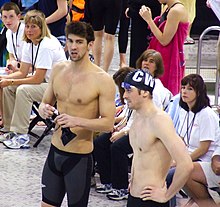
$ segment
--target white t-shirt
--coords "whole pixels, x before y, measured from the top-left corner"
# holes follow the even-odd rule
[[[18,61],[20,62],[22,58],[22,52],[23,46],[25,42],[25,41],[22,40],[23,38],[24,31],[25,25],[22,23],[21,22],[17,32],[13,33],[10,29],[7,30],[6,35],[7,41],[7,45],[6,47],[8,52],[14,55],[15,59],[18,58],[17,62]],[[13,47],[13,43],[14,41],[14,45]],[[17,54],[17,56],[15,55]],[[15,53],[16,51],[16,54]]]
[[[211,141],[211,144],[207,153],[199,158],[202,161],[210,161],[213,153],[216,148],[216,142],[220,139],[219,126],[219,120],[217,115],[210,107],[206,107],[199,112],[195,115],[192,111],[187,112],[182,108],[180,108],[178,134],[182,137],[184,138],[184,142],[185,142],[188,148],[188,151],[191,153],[196,150],[199,146],[201,141]]]
[[[170,91],[166,88],[163,85],[161,81],[157,78],[155,80],[155,86],[153,92],[153,101],[156,106],[162,109],[164,109],[169,102],[170,98],[171,100],[172,95]]]
[[[25,42],[23,50],[22,61],[23,62],[32,64],[35,62],[35,66],[36,69],[47,69],[47,72],[45,78],[46,82],[48,82],[52,67],[54,64],[63,61],[67,60],[66,59],[65,53],[60,43],[57,39],[57,38],[51,35],[51,38],[45,37],[43,39],[40,43],[40,45],[34,45],[31,43],[27,43]],[[33,61],[32,58],[32,44],[33,46]],[[36,63],[35,61],[35,57],[36,59]],[[38,54],[37,52],[38,49]],[[37,53],[37,58],[36,56]]]

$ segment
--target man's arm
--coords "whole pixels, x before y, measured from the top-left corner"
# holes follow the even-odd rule
[[[167,149],[170,154],[172,158],[176,163],[176,168],[172,182],[167,190],[165,185],[161,188],[151,186],[146,186],[142,193],[143,197],[142,195],[143,200],[153,200],[157,202],[160,202],[164,203],[171,199],[185,184],[193,168],[192,161],[181,138],[177,136],[171,118],[166,114],[162,115],[158,115],[152,122],[153,131],[155,132],[155,137],[158,137],[163,143]]]
[[[43,82],[45,78],[46,72],[48,70],[44,69],[36,69],[35,75],[24,78],[15,78],[17,79],[10,78],[10,79],[8,78],[4,80],[4,79],[1,80],[0,85],[1,87],[5,87],[10,85],[14,85],[31,84],[39,84],[43,83]]]
[[[158,119],[158,123],[163,123],[159,130],[159,137],[166,147],[172,158],[176,163],[176,169],[174,175],[173,180],[170,186],[167,190],[166,195],[167,201],[169,200],[183,187],[187,180],[193,168],[192,160],[191,159],[183,141],[181,139],[176,133],[172,122],[170,118],[165,116],[162,118]]]
[[[19,71],[17,71],[13,73],[3,77],[3,78],[8,79],[24,78],[28,75],[29,69],[31,66],[31,64],[23,62],[21,62],[21,65]]]
[[[46,18],[46,23],[49,24],[55,22],[59,20],[63,17],[67,15],[68,11],[67,2],[66,0],[57,0],[57,5],[58,7],[56,11]]]
[[[54,94],[53,87],[53,83],[54,77],[56,73],[56,71],[61,69],[55,66],[52,71],[50,77],[47,89],[46,90],[44,93],[41,104],[40,103],[39,109],[39,113],[41,117],[45,119],[51,117],[53,115],[55,108],[53,106],[55,105],[56,99],[55,95]]]

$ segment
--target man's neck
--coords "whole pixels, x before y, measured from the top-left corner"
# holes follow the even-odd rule
[[[74,68],[74,71],[83,71],[87,70],[89,65],[91,62],[89,58],[85,57],[84,58],[78,61],[71,61],[71,67]]]
[[[15,33],[18,31],[19,26],[20,22],[17,22],[16,26],[12,29],[12,32]]]
[[[143,116],[149,116],[153,113],[155,112],[156,108],[153,102],[153,100],[149,100],[146,102],[144,102],[142,106],[138,109],[137,108],[137,113],[141,115],[141,116],[145,115]]]

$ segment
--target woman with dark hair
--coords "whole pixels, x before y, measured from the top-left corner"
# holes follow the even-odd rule
[[[213,153],[216,148],[216,141],[220,138],[219,129],[219,120],[217,114],[212,110],[210,106],[210,101],[207,92],[206,86],[201,76],[197,74],[191,74],[184,77],[181,81],[180,99],[179,103],[180,107],[179,112],[179,120],[177,132],[184,141],[193,162],[195,163],[199,161],[206,162],[210,162]],[[168,187],[172,181],[173,176],[175,171],[175,163],[173,163],[166,180]],[[173,201],[175,202],[175,197]]]
[[[179,135],[184,141],[186,145],[191,157],[193,161],[210,161],[216,146],[215,142],[219,137],[219,120],[217,114],[212,110],[210,106],[210,101],[207,92],[206,86],[201,76],[197,74],[190,74],[183,78],[181,82],[180,103],[179,103],[181,108],[179,118],[180,122],[178,130]]]

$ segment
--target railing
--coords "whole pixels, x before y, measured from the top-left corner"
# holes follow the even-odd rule
[[[199,38],[198,46],[197,63],[196,73],[199,74],[200,74],[201,62],[202,45],[202,42],[203,38],[208,32],[213,31],[219,31],[220,33],[220,26],[211,26],[207,28],[202,32],[202,33]],[[214,104],[217,105],[218,105],[219,82],[220,69],[220,65],[217,64],[216,78],[215,91],[215,97]]]

